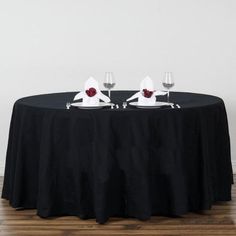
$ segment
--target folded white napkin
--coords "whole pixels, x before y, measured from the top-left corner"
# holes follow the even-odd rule
[[[89,77],[85,83],[84,91],[79,92],[74,98],[74,102],[76,100],[82,99],[83,105],[86,106],[97,106],[99,105],[99,101],[101,100],[107,103],[110,102],[110,98],[105,95],[101,92],[99,88],[98,83],[93,77]]]
[[[153,82],[151,78],[147,76],[141,81],[140,86],[140,91],[134,94],[134,95],[127,99],[127,101],[130,101],[134,99],[138,98],[138,104],[141,105],[154,105],[156,101],[156,96],[160,95],[164,95],[168,93],[163,91],[158,91],[154,90],[154,87]]]

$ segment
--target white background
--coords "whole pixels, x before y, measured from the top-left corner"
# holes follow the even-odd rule
[[[223,98],[227,109],[230,128],[232,152],[232,159],[236,161],[236,96],[236,0],[231,0],[0,0],[0,159],[1,173],[4,167],[9,125],[13,105],[16,99],[30,95],[43,93],[79,90],[82,86],[84,81],[89,75],[93,75],[102,84],[105,71],[113,71],[117,81],[116,89],[137,89],[142,78],[148,75],[155,81],[156,89],[160,88],[163,75],[165,71],[172,71],[174,75],[176,84],[174,89],[180,91],[191,91],[216,95]]]

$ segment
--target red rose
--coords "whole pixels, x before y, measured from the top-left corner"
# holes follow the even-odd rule
[[[146,89],[143,89],[143,96],[147,98],[149,98],[153,95],[153,91],[150,91]]]
[[[97,92],[95,88],[92,87],[90,88],[87,90],[86,89],[86,94],[90,97],[91,97],[95,96]]]

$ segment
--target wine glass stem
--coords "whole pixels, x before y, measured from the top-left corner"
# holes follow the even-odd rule
[[[111,91],[112,90],[108,89],[108,93],[109,99],[111,96]]]
[[[170,90],[168,88],[167,97],[167,101],[169,104],[170,99],[169,101],[170,94]]]

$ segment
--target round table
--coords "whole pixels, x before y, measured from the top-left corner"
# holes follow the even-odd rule
[[[170,97],[171,101],[180,105],[181,109],[168,107],[155,109],[140,109],[133,107],[122,108],[122,103],[136,91],[112,91],[112,102],[121,104],[119,109],[81,110],[77,108],[66,109],[65,102],[72,102],[75,92],[40,95],[23,98],[15,102],[11,121],[2,197],[8,200],[13,208],[36,208],[39,216],[43,217],[67,215],[75,215],[83,219],[94,218],[100,223],[106,222],[111,216],[126,217],[135,217],[142,220],[148,219],[152,215],[163,215],[167,216],[180,215],[190,211],[196,211],[208,209],[217,201],[231,201],[231,184],[233,183],[228,126],[224,103],[220,98],[208,95],[190,93],[172,92]],[[160,101],[167,97],[159,97]]]

